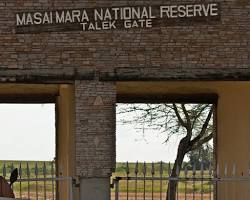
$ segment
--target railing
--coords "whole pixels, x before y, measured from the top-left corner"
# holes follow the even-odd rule
[[[11,173],[16,167],[18,170],[18,177],[17,181],[13,184],[12,188],[14,192],[16,198],[26,200],[36,200],[40,199],[49,200],[56,200],[58,196],[58,189],[63,186],[63,192],[69,196],[65,199],[73,200],[73,181],[72,177],[57,177],[55,171],[55,166],[54,162],[34,162],[30,161],[26,162],[20,162],[16,161],[14,162],[6,161],[2,161],[2,175],[7,181]]]
[[[68,190],[66,194],[68,195],[67,200],[73,200],[73,181],[72,177],[53,177],[49,178],[36,178],[18,179],[17,182],[19,182],[20,186],[19,187],[19,191],[15,191],[15,197],[21,199],[26,200],[24,199],[31,200],[36,200],[40,199],[49,200],[55,200],[57,199],[57,195],[55,193],[56,189],[55,189],[57,184],[58,185],[64,182],[67,183],[67,188]],[[28,191],[23,190],[25,189],[20,189],[26,182],[28,185]],[[30,186],[33,186],[31,185],[35,185],[35,189],[33,192]],[[40,184],[40,188],[38,188],[39,186]]]
[[[113,183],[114,187],[113,192],[112,199],[119,200],[163,200],[209,200],[250,200],[250,175],[249,177],[250,169],[246,168],[244,172],[240,172],[236,169],[236,165],[233,165],[229,168],[227,164],[214,167],[211,165],[205,167],[202,162],[200,166],[184,167],[176,170],[181,174],[177,177],[171,177],[172,165],[161,162],[159,163],[154,163],[150,164],[142,163],[127,164],[123,167],[123,171],[113,175]],[[169,187],[177,182],[176,192],[172,193],[167,191]]]

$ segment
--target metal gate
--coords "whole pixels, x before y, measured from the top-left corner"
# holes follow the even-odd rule
[[[177,177],[171,177],[171,164],[160,163],[152,163],[150,167],[147,163],[141,163],[129,164],[125,167],[123,176],[114,176],[112,180],[113,189],[112,190],[112,200],[164,200],[216,200],[250,200],[250,169],[246,168],[243,172],[237,172],[236,165],[229,166],[226,164],[222,166],[217,165],[215,168],[211,164],[207,169],[202,164],[199,166],[192,166],[192,168],[185,167],[179,169],[180,175]],[[167,192],[168,186],[177,182],[176,192],[173,195]]]
[[[16,182],[12,186],[12,188],[16,198],[26,200],[56,200],[58,196],[67,194],[67,200],[73,200],[73,191],[74,181],[72,177],[67,177],[59,176],[61,177],[56,176],[55,170],[55,166],[54,162],[34,162],[30,161],[26,162],[11,162],[7,161],[2,163],[2,176],[7,180],[8,180],[12,171],[17,168],[18,173],[18,177]],[[64,190],[66,188],[67,191],[57,189],[63,186]],[[63,192],[65,194],[59,194],[59,192]]]

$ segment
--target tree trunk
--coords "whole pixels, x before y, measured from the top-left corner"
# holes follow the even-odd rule
[[[171,178],[175,178],[179,176],[180,172],[184,157],[186,153],[186,148],[188,145],[188,141],[184,139],[186,139],[187,138],[183,138],[180,142],[178,148],[177,156],[171,173],[170,176]],[[178,185],[178,181],[172,180],[173,181],[169,181],[168,186],[166,200],[175,200],[176,198],[176,193]]]

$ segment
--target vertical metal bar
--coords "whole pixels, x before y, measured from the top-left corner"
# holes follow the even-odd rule
[[[4,162],[3,166],[2,173],[3,178],[5,179],[6,177],[6,167]]]
[[[232,172],[233,179],[234,178],[236,177],[236,165],[234,162]],[[235,181],[233,181],[233,192],[234,198],[232,199],[236,199],[236,188]]]
[[[114,179],[115,189],[115,200],[119,200],[119,180],[118,179]]]
[[[163,172],[163,163],[161,160],[160,165],[159,171],[160,175],[160,200],[162,200],[162,186]]]
[[[37,182],[38,174],[38,164],[36,161],[35,166],[35,170],[36,184],[36,200],[38,200],[38,180]]]
[[[176,187],[176,200],[179,200],[179,180],[177,180]],[[177,179],[178,179],[178,178],[177,177]]]
[[[196,174],[196,166],[194,162],[193,169],[193,175],[192,173],[193,177],[193,194],[192,199],[195,200],[195,189],[196,189],[195,185],[195,181],[196,177],[195,178]]]
[[[209,200],[212,200],[212,189],[211,184],[213,184],[213,181],[211,181],[209,183]],[[209,168],[209,176],[210,180],[212,180],[212,165],[210,161]]]
[[[44,179],[46,178],[47,171],[46,168],[46,164],[44,161],[43,166],[43,173]],[[44,181],[44,199],[46,200],[47,196],[46,198],[47,195],[46,194],[46,180],[45,180]]]
[[[176,188],[177,186],[176,191],[176,199],[178,200],[179,198],[179,193],[178,189],[179,181],[180,167],[181,166],[177,165],[177,171],[176,169],[177,175],[176,179],[177,177]]]
[[[54,192],[55,188],[53,187],[55,187],[54,180],[54,163],[52,160],[51,165],[51,172],[52,182],[51,180],[52,186],[52,200],[56,199],[55,198]]]
[[[224,189],[225,195],[225,199],[228,200],[228,182],[227,181],[223,184],[225,184],[225,191]],[[224,177],[227,178],[228,176],[228,170],[227,163],[225,163],[224,170]]]
[[[127,161],[126,168],[126,173],[127,177],[126,182],[127,189],[126,194],[127,200],[129,200],[129,172],[130,174],[129,168],[129,164]]]
[[[153,161],[152,163],[151,169],[152,181],[152,200],[154,199],[154,181],[155,169]]]
[[[69,179],[70,184],[69,182],[69,200],[73,200],[73,179],[71,176]],[[45,200],[46,200],[46,199],[45,198]]]
[[[144,161],[143,168],[143,200],[147,199],[146,198],[145,193],[146,195],[146,172],[147,174],[146,168],[146,164]]]
[[[171,186],[171,165],[169,161],[168,170],[168,188],[172,187]],[[168,200],[170,200],[171,196],[169,189],[168,192]]]
[[[203,186],[204,182],[203,183],[204,179],[204,165],[202,160],[201,165],[201,200],[203,200],[203,196],[204,190]]]
[[[6,178],[6,167],[4,162],[3,164],[2,175],[5,180]]]
[[[3,177],[6,178],[6,164],[4,162],[3,167],[3,172],[2,170],[3,174]]]
[[[220,174],[220,168],[219,163],[217,163],[216,174],[216,178],[219,178]],[[214,196],[216,195],[216,199],[220,199],[219,198],[217,190],[216,193]],[[218,188],[219,182],[218,180],[216,183],[216,189]]]
[[[137,200],[137,186],[138,182],[137,184],[138,178],[138,160],[135,164],[135,172],[134,170],[135,176],[135,200]]]
[[[19,186],[20,187],[19,190],[20,197],[22,200],[22,180],[21,182],[22,176],[22,166],[20,161],[19,168],[19,181],[20,179]]]
[[[247,171],[248,169],[247,173],[248,183],[247,185],[249,186],[250,182],[249,183],[250,179],[250,163],[248,163],[248,167]]]
[[[26,175],[27,173],[28,182],[27,180],[28,187],[27,185],[28,189],[28,199],[30,199],[30,180],[29,182],[30,176],[30,171],[29,164],[27,161]]]
[[[14,165],[12,161],[11,166],[11,173],[14,169]]]
[[[185,175],[185,184],[184,182],[185,186],[185,190],[184,188],[185,191],[184,196],[185,200],[187,200],[187,177],[188,173],[187,166],[185,166],[184,177]]]
[[[11,174],[14,169],[14,166],[12,161],[11,165],[10,174]],[[14,184],[12,184],[12,189],[14,192]]]

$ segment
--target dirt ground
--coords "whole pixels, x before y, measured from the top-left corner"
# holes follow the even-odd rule
[[[144,194],[142,193],[137,193],[137,198],[135,194],[136,193],[129,193],[129,197],[128,200],[164,200],[166,199],[166,194],[164,193],[163,192],[161,196],[160,193],[154,193],[152,197],[152,193],[145,193],[145,199],[144,198]],[[188,194],[187,193],[186,198],[184,194],[179,194],[177,199],[175,200],[214,200],[212,193],[211,195],[207,194],[203,194],[203,196],[201,196],[201,194],[196,193],[198,194],[195,194],[194,199],[192,194]],[[119,195],[119,200],[127,200],[127,194],[124,192],[120,192]],[[36,195],[35,193],[31,193],[30,196],[30,200],[36,200]],[[52,196],[49,192],[46,197],[46,200],[53,200]],[[43,200],[45,199],[42,193],[39,193],[39,197],[38,198],[39,200]],[[111,194],[111,200],[115,200],[115,194],[113,191]],[[22,200],[29,200],[26,195],[22,195]],[[17,194],[17,199],[21,198],[18,195]]]
[[[146,193],[145,195],[145,199],[144,198],[144,194],[142,193],[137,193],[137,198],[136,198],[134,193],[130,193],[128,199],[130,200],[165,200],[166,198],[166,194],[164,193],[163,192],[161,196],[160,193],[154,193],[152,197],[152,193]],[[194,199],[192,194],[188,194],[187,193],[186,198],[184,194],[179,194],[176,200],[213,200],[213,195],[205,194],[203,194],[203,196],[200,194],[195,194]],[[119,200],[127,200],[127,194],[125,193],[120,193],[119,196]],[[111,200],[115,200],[115,195],[113,192],[111,195]]]
[[[35,192],[31,192],[29,197],[28,199],[28,195],[26,193],[22,195],[22,199],[19,194],[16,194],[16,199],[27,200],[36,200],[37,198],[36,194]],[[53,198],[52,194],[51,193],[47,193],[49,194],[46,194],[46,200],[50,200],[54,200],[56,198],[55,197],[54,195],[54,199]],[[45,200],[45,198],[44,193],[38,193],[38,200]]]

